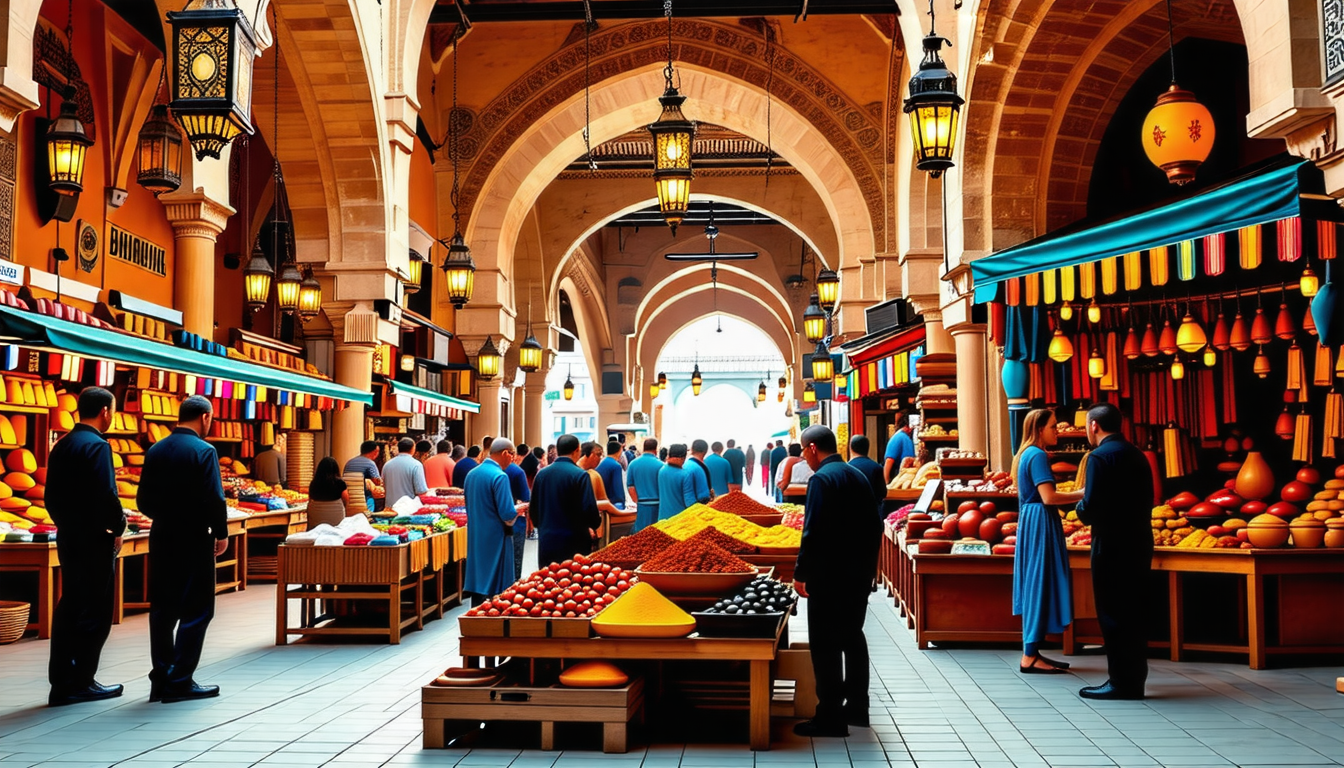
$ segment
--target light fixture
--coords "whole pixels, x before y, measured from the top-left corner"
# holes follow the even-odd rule
[[[1158,99],[1145,118],[1141,136],[1144,150],[1149,160],[1166,174],[1170,184],[1183,185],[1193,180],[1197,169],[1207,159],[1215,139],[1215,126],[1211,112],[1196,100],[1194,94],[1179,87],[1176,81],[1174,46],[1174,27],[1172,23],[1171,0],[1166,1],[1169,32],[1169,55],[1172,73],[1171,85]]]
[[[783,403],[785,397],[785,390],[781,390],[777,392],[777,402]]]
[[[1090,323],[1095,324],[1100,323],[1102,315],[1101,308],[1094,299],[1089,305],[1087,309],[1087,316]]]
[[[460,226],[459,191],[458,104],[458,53],[464,30],[460,26],[453,39],[452,109],[449,114],[449,133],[447,141],[453,168],[453,182],[450,194],[454,232],[451,241],[447,246],[448,252],[441,267],[446,277],[445,292],[455,309],[460,309],[471,300],[474,287],[474,275],[476,268],[470,249],[465,242]]]
[[[1156,357],[1161,351],[1158,344],[1157,336],[1150,320],[1147,324],[1143,334],[1140,349],[1143,355],[1149,357]]]
[[[917,168],[937,178],[946,170],[952,168],[960,106],[965,102],[956,92],[956,76],[948,70],[939,53],[942,44],[951,42],[935,33],[933,2],[929,0],[930,32],[923,39],[924,56],[918,71],[909,81],[909,97],[905,100],[903,111],[911,116],[911,127]]]
[[[665,372],[659,372],[657,381],[660,391],[666,391],[668,384],[668,378]]]
[[[171,58],[173,63],[171,109],[185,131],[199,160],[209,157],[218,159],[222,149],[240,133],[251,134],[253,64],[257,54],[257,44],[251,24],[233,0],[189,0],[182,11],[166,14],[172,28]],[[273,53],[279,60],[278,36]]]
[[[1320,285],[1319,277],[1314,272],[1308,264],[1304,269],[1299,281],[1299,286],[1301,294],[1305,297],[1309,298],[1313,297],[1318,293]]]
[[[1214,367],[1217,362],[1217,353],[1214,347],[1210,346],[1205,348],[1203,355],[1203,363],[1208,367]]]
[[[817,382],[830,382],[834,375],[834,367],[830,352],[823,342],[818,342],[811,358],[811,365],[812,379]]]
[[[75,91],[72,85],[66,89],[58,117],[47,130],[46,139],[50,189],[62,195],[77,196],[83,189],[82,182],[87,150],[94,142],[85,132],[79,117],[74,99]]]
[[[786,389],[787,385],[787,377],[782,373],[778,380],[778,387],[782,393]]]
[[[307,274],[300,284],[297,312],[302,322],[307,323],[318,315],[322,308],[322,291],[320,283],[309,268]]]
[[[703,378],[697,363],[696,362],[691,379],[691,385],[694,396],[698,396],[701,391],[703,383]]]
[[[423,271],[424,260],[419,253],[413,250],[408,250],[408,265],[407,276],[403,283],[403,294],[410,295],[420,291]]]
[[[674,83],[672,28],[672,1],[665,0],[664,9],[667,20],[668,43],[667,48],[668,59],[665,71],[665,90],[659,101],[663,111],[657,121],[647,126],[654,143],[654,179],[661,213],[674,234],[688,211],[691,181],[693,177],[692,162],[693,139],[697,125],[685,117],[681,110],[686,98],[679,93]]]
[[[403,372],[411,372],[415,370],[416,365],[414,356],[409,354],[403,354],[400,359],[400,367]]]
[[[649,385],[649,395],[651,400],[657,398],[661,392],[661,389],[656,381]]]
[[[1059,312],[1059,316],[1061,320],[1068,321],[1072,319],[1073,315],[1073,308],[1070,304],[1066,303],[1061,305]]]
[[[1074,348],[1072,342],[1059,329],[1055,329],[1047,350],[1049,358],[1059,363],[1063,363],[1071,359],[1074,353]]]
[[[528,332],[526,337],[519,348],[519,366],[525,373],[533,373],[540,369],[542,364],[544,351],[542,346],[534,336],[532,330],[531,306],[529,302]]]
[[[818,343],[826,336],[826,314],[819,304],[819,295],[814,292],[810,297],[810,301],[803,314],[803,323],[805,335],[809,343]]]
[[[283,267],[278,278],[275,282],[278,308],[285,313],[293,313],[298,309],[300,301],[301,284],[303,279],[293,262],[288,262]]]
[[[244,272],[244,281],[246,305],[249,310],[254,312],[259,310],[265,306],[269,298],[270,288],[275,272],[267,259],[258,239],[255,243],[250,260]]]
[[[563,385],[563,396],[566,401],[572,400],[574,395],[575,387],[572,381],[572,366],[570,366],[566,379]]]
[[[1184,352],[1194,353],[1205,347],[1208,341],[1205,331],[1193,317],[1188,310],[1181,322],[1176,338],[1176,347]]]
[[[491,336],[487,335],[486,339],[479,351],[477,357],[477,369],[481,378],[487,380],[495,378],[500,372],[502,357],[494,343]]]
[[[847,388],[847,376],[837,371],[834,378],[833,385],[837,392],[844,393]]]
[[[1101,378],[1105,376],[1106,372],[1106,359],[1102,357],[1098,348],[1094,346],[1091,351],[1088,363],[1088,373],[1091,378]]]
[[[1173,362],[1170,371],[1171,378],[1174,380],[1182,380],[1185,375],[1185,368],[1183,363],[1178,356]]]
[[[803,391],[803,403],[815,403],[817,399],[815,389],[812,382],[807,382]]]
[[[1262,345],[1269,343],[1272,338],[1272,331],[1267,317],[1264,313],[1263,308],[1258,307],[1251,326],[1250,339],[1254,343]]]
[[[170,117],[167,104],[155,104],[138,135],[138,165],[137,182],[156,196],[177,190],[181,183],[182,155],[182,138],[179,129]]]
[[[1158,345],[1161,352],[1167,355],[1173,355],[1178,351],[1176,332],[1171,326],[1169,318],[1164,321],[1164,326],[1159,337]]]
[[[757,394],[757,403],[764,403],[768,395],[766,384],[762,380],[758,387]]]
[[[1122,349],[1122,353],[1127,359],[1132,360],[1136,359],[1142,354],[1139,340],[1140,335],[1136,327],[1132,326],[1128,332]]]
[[[1268,358],[1265,354],[1263,345],[1261,345],[1253,364],[1253,372],[1262,379],[1267,377],[1270,372],[1271,368],[1270,362]]]
[[[823,269],[818,275],[816,281],[817,290],[816,294],[818,298],[820,307],[828,314],[833,310],[838,302],[840,280],[837,273],[829,269]]]

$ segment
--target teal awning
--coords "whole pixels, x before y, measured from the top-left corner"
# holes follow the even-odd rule
[[[264,387],[371,405],[373,395],[328,381],[225,357],[205,354],[130,335],[67,321],[0,305],[0,341],[70,354],[196,376],[234,381]]]
[[[420,399],[426,402],[471,413],[479,413],[480,405],[476,403],[396,381],[389,381],[393,393]]]
[[[1048,270],[1074,266],[1137,251],[1154,249],[1214,234],[1303,215],[1306,207],[1333,217],[1338,209],[1332,202],[1304,200],[1303,191],[1321,192],[1320,172],[1309,162],[1301,161],[1226,183],[1179,201],[1067,234],[1048,235],[971,262],[976,302],[981,303],[995,299],[999,282]]]

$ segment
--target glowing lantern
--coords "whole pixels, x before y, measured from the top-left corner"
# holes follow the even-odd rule
[[[1074,353],[1074,348],[1072,342],[1058,329],[1056,329],[1049,344],[1048,351],[1048,356],[1056,362],[1063,363],[1071,359]]]
[[[1188,311],[1182,321],[1177,334],[1176,345],[1182,352],[1193,353],[1198,351],[1207,345],[1207,337],[1204,330]]]
[[[1193,94],[1173,84],[1158,98],[1155,106],[1145,118],[1142,136],[1144,150],[1149,160],[1165,172],[1169,181],[1174,184],[1183,185],[1193,180],[1198,167],[1207,159],[1215,139],[1214,121],[1210,111],[1196,100]]]

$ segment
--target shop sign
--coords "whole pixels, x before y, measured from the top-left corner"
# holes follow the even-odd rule
[[[166,276],[166,249],[109,222],[108,227],[108,255],[142,268],[161,276]]]
[[[78,269],[90,274],[95,267],[100,253],[100,240],[97,228],[87,220],[79,220],[77,227],[76,250]]]
[[[544,401],[558,401],[562,394],[558,391],[546,391],[543,396]]]
[[[16,285],[23,285],[25,270],[24,265],[5,262],[0,264],[0,283]]]

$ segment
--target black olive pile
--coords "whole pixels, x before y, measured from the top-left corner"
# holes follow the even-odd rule
[[[778,614],[789,610],[797,598],[791,587],[765,576],[755,578],[742,592],[732,597],[721,600],[703,612],[736,615]]]

